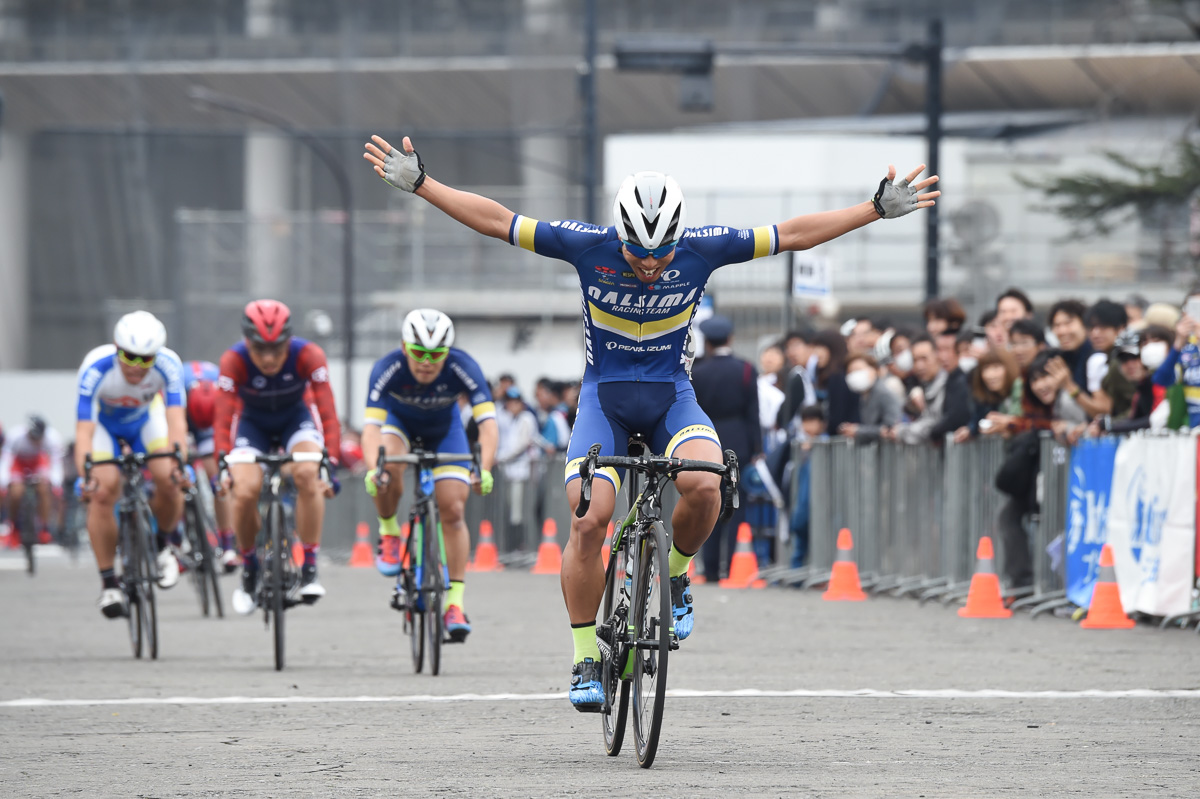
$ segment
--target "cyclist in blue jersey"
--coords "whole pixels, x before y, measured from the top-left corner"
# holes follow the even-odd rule
[[[165,348],[166,332],[162,323],[149,312],[139,311],[122,316],[114,328],[113,343],[89,351],[79,370],[75,458],[78,475],[85,473],[85,459],[89,452],[94,460],[108,459],[121,454],[123,444],[142,454],[165,451],[175,444],[186,451],[187,435],[182,362],[172,350]],[[113,509],[121,493],[121,471],[113,465],[94,468],[89,483],[78,477],[75,491],[88,503],[87,528],[102,581],[102,593],[97,605],[107,618],[126,616],[125,596],[113,569],[119,529]],[[168,545],[167,534],[175,530],[184,506],[180,484],[188,485],[188,477],[179,473],[173,460],[160,458],[147,464],[155,489],[149,502],[157,532],[159,585],[166,589],[176,584],[180,566]]]
[[[403,323],[403,346],[377,361],[371,372],[361,445],[368,470],[364,482],[377,507],[381,540],[376,566],[383,575],[394,576],[400,571],[400,531],[396,516],[403,486],[401,463],[386,466],[390,479],[382,489],[376,486],[378,450],[382,442],[388,455],[406,454],[418,440],[426,450],[448,453],[465,453],[470,450],[457,405],[458,395],[467,393],[478,428],[481,474],[473,478],[468,461],[434,467],[435,494],[443,533],[450,586],[446,596],[445,628],[451,641],[463,642],[471,629],[464,610],[465,574],[470,545],[469,534],[464,518],[464,508],[471,486],[484,496],[492,491],[492,472],[499,436],[492,397],[479,365],[466,352],[453,347],[455,327],[447,315],[432,309],[417,309],[408,314]]]
[[[797,216],[775,225],[744,229],[715,225],[687,228],[684,196],[675,180],[661,173],[643,172],[627,177],[617,192],[611,227],[569,220],[545,222],[518,215],[493,200],[446,186],[430,177],[407,136],[398,149],[376,135],[363,154],[379,175],[394,187],[416,194],[475,231],[543,255],[569,261],[578,273],[583,294],[586,365],[575,428],[568,450],[567,495],[573,510],[579,501],[578,465],[591,445],[598,442],[604,455],[623,455],[629,434],[643,433],[654,451],[672,457],[720,462],[723,453],[709,419],[698,407],[686,370],[689,327],[711,272],[720,267],[782,252],[808,249],[883,218],[895,218],[934,204],[940,192],[927,190],[937,182],[937,175],[916,182],[923,165],[899,181],[892,165],[870,200],[839,210]],[[622,476],[613,469],[597,474],[590,510],[582,520],[572,515],[570,539],[563,553],[561,580],[575,645],[569,699],[580,711],[598,711],[604,704],[594,620],[605,588],[601,549]],[[669,560],[675,633],[680,640],[689,636],[695,620],[686,569],[714,527],[721,505],[720,478],[707,473],[689,472],[678,475],[679,501],[672,517],[672,544]]]

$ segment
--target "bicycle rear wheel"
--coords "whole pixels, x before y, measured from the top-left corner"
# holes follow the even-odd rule
[[[286,604],[285,561],[291,555],[287,550],[287,541],[284,530],[283,509],[281,503],[277,500],[271,502],[268,511],[268,547],[267,559],[270,564],[269,575],[270,583],[266,587],[268,594],[268,611],[273,629],[275,669],[281,672],[285,663],[285,624],[284,617]]]
[[[214,528],[209,522],[206,513],[198,497],[192,503],[192,509],[195,527],[200,544],[201,575],[207,583],[207,592],[211,598],[210,606],[215,609],[217,617],[224,618],[223,605],[219,588],[219,573],[222,568],[217,558],[210,533]],[[209,615],[206,609],[205,616]]]
[[[621,750],[627,722],[630,688],[629,682],[620,679],[628,649],[623,643],[627,638],[628,608],[624,591],[627,558],[626,551],[623,546],[613,557],[615,561],[606,581],[601,617],[603,632],[598,633],[608,647],[602,666],[602,679],[606,705],[601,714],[606,753],[610,756],[617,756]]]
[[[666,689],[668,655],[670,648],[672,618],[668,566],[667,538],[664,525],[656,520],[637,545],[641,547],[634,584],[633,615],[635,658],[633,666],[633,721],[638,763],[644,768],[650,767],[655,757],[659,740]]]
[[[430,673],[435,676],[440,673],[440,658],[444,635],[443,602],[445,586],[441,553],[441,538],[436,511],[431,505],[430,512],[424,519],[425,541],[424,580],[426,587],[426,620],[425,625],[428,638]]]
[[[189,579],[197,593],[202,615],[207,618],[210,614],[210,605],[208,591],[208,583],[205,571],[208,567],[200,539],[206,536],[203,526],[199,523],[194,500],[189,498],[185,500],[184,523],[185,541],[188,547],[188,565]]]

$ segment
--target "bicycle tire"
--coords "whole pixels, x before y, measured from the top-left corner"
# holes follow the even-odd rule
[[[139,595],[140,619],[146,649],[150,659],[157,659],[159,650],[155,591],[154,586],[157,578],[156,555],[156,547],[152,545],[154,538],[148,517],[148,510],[143,508],[142,513],[135,515],[135,536],[139,543],[138,547],[142,564],[137,586]]]
[[[26,561],[26,571],[29,576],[34,576],[36,572],[36,560],[34,546],[37,540],[37,503],[36,492],[32,491],[33,486],[26,484],[18,521],[20,532],[20,540]]]
[[[188,543],[190,548],[190,558],[189,579],[196,591],[200,604],[202,616],[207,618],[210,614],[210,605],[208,591],[208,584],[205,572],[208,565],[200,540],[206,533],[198,518],[194,500],[189,497],[185,502],[184,527],[185,539]]]
[[[415,561],[413,550],[414,539],[421,535],[420,523],[414,519],[409,525],[410,535],[405,545],[405,557],[401,559],[408,562],[402,573],[404,577],[406,600],[405,616],[410,637],[410,645],[415,673],[422,673],[424,666],[425,644],[425,615],[422,608],[420,585],[416,582]],[[420,552],[420,545],[415,551]]]
[[[123,587],[127,600],[127,624],[133,655],[139,660],[143,655],[142,613],[139,587],[142,559],[135,540],[136,528],[131,513],[122,510],[119,521],[119,543],[121,558]]]
[[[441,539],[436,508],[431,502],[423,529],[430,532],[424,539],[425,560],[424,581],[427,586],[425,608],[426,620],[425,624],[428,642],[430,671],[432,676],[437,676],[440,672],[442,643],[445,635],[442,613],[445,587],[441,554]]]
[[[202,576],[207,581],[211,599],[210,605],[215,607],[217,618],[224,618],[223,605],[219,588],[219,573],[222,567],[217,558],[209,534],[214,528],[210,523],[206,512],[198,497],[192,502],[192,510],[195,515],[195,522],[200,544],[200,550],[202,554]],[[209,615],[206,610],[205,616]]]
[[[630,682],[621,679],[622,663],[626,660],[627,647],[622,643],[627,636],[627,606],[620,614],[621,594],[625,579],[626,550],[624,546],[613,556],[616,560],[609,572],[606,581],[601,617],[613,640],[608,641],[610,653],[602,665],[602,680],[607,706],[601,714],[606,753],[610,756],[617,756],[621,750],[627,723],[630,689]]]
[[[284,619],[286,599],[285,568],[284,559],[290,557],[283,527],[283,509],[279,500],[273,500],[268,510],[269,540],[269,548],[268,559],[270,563],[269,612],[273,629],[275,669],[280,672],[285,666],[285,623]]]
[[[670,647],[672,623],[671,599],[668,572],[667,537],[662,521],[656,521],[638,540],[642,550],[638,559],[633,601],[633,633],[635,641],[635,660],[633,672],[633,723],[638,764],[648,769],[654,761],[659,741],[666,688],[668,657]]]

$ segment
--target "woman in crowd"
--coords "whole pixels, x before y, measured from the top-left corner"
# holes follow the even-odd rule
[[[936,298],[925,303],[923,311],[926,326],[926,330],[932,338],[946,331],[956,331],[962,328],[966,320],[966,312],[958,301],[952,298]]]
[[[1059,351],[1050,349],[1040,353],[1035,357],[1026,374],[1019,414],[1006,414],[995,410],[984,417],[989,423],[985,432],[992,434],[1014,434],[1031,430],[1052,430],[1059,434],[1071,434],[1072,442],[1081,434],[1088,420],[1082,408],[1063,390],[1063,385],[1070,379],[1070,374],[1062,364]]]
[[[1023,391],[1023,384],[1016,361],[1010,353],[993,347],[980,358],[976,367],[969,376],[972,412],[969,424],[956,430],[954,437],[958,444],[980,434],[981,423],[993,412],[1008,416],[1020,416]],[[988,422],[982,426],[986,429],[992,425]]]
[[[854,353],[847,358],[845,379],[848,387],[859,396],[860,423],[844,422],[838,428],[838,434],[860,440],[873,440],[878,438],[882,428],[891,427],[901,421],[901,400],[887,388],[883,380],[879,379],[879,365],[873,356],[863,353]]]
[[[845,375],[846,345],[844,339],[837,331],[826,330],[817,332],[813,337],[813,350],[817,359],[817,376],[815,388],[818,402],[825,411],[827,429],[838,430],[842,423],[859,423],[859,398],[846,384]]]

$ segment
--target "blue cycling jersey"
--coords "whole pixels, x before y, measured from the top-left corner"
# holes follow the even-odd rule
[[[718,226],[685,229],[670,264],[654,282],[646,285],[637,278],[621,253],[621,244],[614,227],[600,227],[573,221],[543,222],[515,214],[509,233],[510,243],[545,256],[569,261],[578,272],[583,298],[586,365],[584,382],[615,382],[620,381],[673,382],[686,376],[685,362],[690,323],[711,274],[720,267],[778,253],[777,226],[742,229]]]
[[[371,372],[365,416],[366,423],[387,426],[389,414],[402,422],[406,430],[414,435],[441,438],[450,427],[453,419],[458,419],[457,396],[464,392],[468,394],[476,422],[495,417],[495,407],[481,369],[475,360],[462,350],[451,348],[440,374],[429,384],[420,384],[409,369],[403,349],[396,349],[376,362]]]

